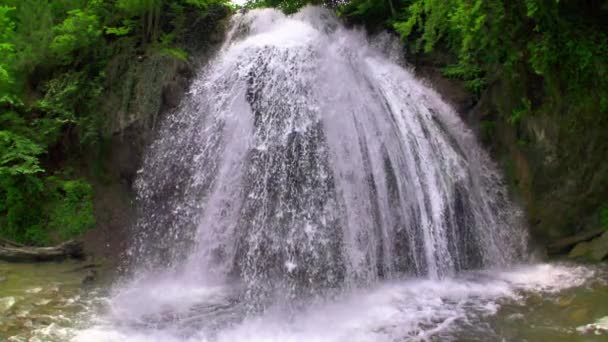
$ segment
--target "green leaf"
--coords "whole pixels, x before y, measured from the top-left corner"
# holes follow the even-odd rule
[[[8,175],[12,176],[21,175],[30,175],[42,172],[44,171],[39,164],[38,156],[44,152],[44,149],[39,145],[24,137],[2,129],[0,132],[0,175]]]

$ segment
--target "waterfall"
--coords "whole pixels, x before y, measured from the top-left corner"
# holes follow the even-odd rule
[[[360,30],[346,29],[330,11],[309,6],[291,17],[270,9],[236,14],[222,50],[200,71],[182,105],[162,121],[136,181],[139,215],[130,252],[134,273],[115,285],[105,315],[97,315],[94,326],[76,336],[80,341],[393,341],[441,330],[469,314],[484,313],[496,306],[496,298],[516,298],[516,288],[551,288],[552,283],[573,284],[579,277],[565,278],[563,269],[541,268],[493,276],[491,269],[504,269],[527,256],[527,236],[518,209],[510,203],[499,172],[456,113],[439,95],[417,78],[400,59],[400,42],[388,34],[370,37]]]
[[[161,122],[136,180],[138,215],[129,252],[133,272],[114,285],[105,313],[93,316],[93,324],[74,338],[82,341],[402,341],[446,332],[448,340],[482,321],[477,315],[490,315],[500,297],[516,300],[519,289],[552,290],[555,284],[576,284],[587,275],[570,275],[561,268],[541,266],[499,273],[527,257],[527,237],[518,208],[511,204],[498,169],[457,114],[433,89],[416,78],[400,57],[403,51],[399,41],[387,33],[370,37],[363,31],[344,27],[329,10],[309,6],[291,17],[270,8],[235,14],[224,44],[213,60],[200,70],[182,104]],[[446,330],[459,328],[450,336]]]
[[[164,121],[147,155],[137,183],[141,213],[134,252],[149,269],[172,268],[194,277],[233,279],[242,283],[247,298],[265,298],[269,293],[287,292],[294,297],[406,276],[440,279],[463,270],[505,266],[525,255],[526,238],[517,209],[509,202],[499,172],[452,108],[393,56],[397,42],[387,35],[369,38],[364,32],[345,28],[328,10],[310,6],[290,17],[270,8],[236,15],[224,46],[213,61],[197,76],[184,103]]]

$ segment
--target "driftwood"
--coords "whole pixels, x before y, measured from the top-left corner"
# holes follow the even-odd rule
[[[18,244],[9,242],[2,240],[0,243],[0,260],[15,262],[42,261],[51,261],[60,260],[68,258],[83,258],[83,249],[82,242],[71,240],[52,247],[31,247],[19,246]]]

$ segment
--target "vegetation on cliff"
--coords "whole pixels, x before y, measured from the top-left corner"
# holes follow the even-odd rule
[[[193,13],[203,19],[209,11],[227,7],[228,0],[63,0],[58,1],[38,0],[0,0],[0,236],[21,243],[36,245],[44,245],[78,235],[95,224],[92,205],[92,187],[83,171],[82,161],[99,159],[107,137],[102,129],[108,119],[100,109],[104,103],[103,93],[113,85],[106,78],[106,70],[112,58],[126,51],[133,52],[141,57],[154,53],[166,54],[183,60],[188,58],[187,53],[178,47],[180,37],[188,27],[186,20]]]

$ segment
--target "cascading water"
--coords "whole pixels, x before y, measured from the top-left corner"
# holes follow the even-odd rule
[[[440,97],[367,41],[363,33],[343,28],[331,14],[318,8],[308,8],[289,19],[275,10],[254,11],[238,17],[224,49],[193,85],[188,100],[164,125],[146,160],[138,185],[144,209],[140,227],[140,247],[158,249],[155,240],[167,245],[166,262],[183,265],[185,272],[198,273],[205,270],[242,279],[248,289],[266,289],[278,286],[327,288],[367,282],[402,274],[440,278],[460,270],[507,264],[523,252],[525,239],[515,211],[506,199],[498,172],[453,111]]]
[[[276,10],[257,10],[235,16],[233,26],[219,55],[199,74],[182,106],[166,119],[149,151],[137,182],[141,212],[133,252],[137,271],[134,280],[118,286],[112,304],[111,325],[131,332],[114,332],[115,340],[157,338],[161,340],[254,340],[256,325],[241,325],[241,333],[228,329],[248,317],[275,312],[279,302],[294,307],[289,317],[306,303],[308,308],[322,298],[361,294],[360,310],[370,310],[366,303],[375,296],[359,292],[379,281],[396,281],[405,277],[421,277],[427,291],[410,286],[394,300],[406,302],[408,296],[421,296],[403,310],[420,310],[425,301],[430,307],[411,328],[401,317],[382,339],[372,327],[364,333],[307,335],[283,331],[260,341],[339,340],[354,336],[359,340],[399,340],[427,326],[434,328],[459,317],[469,295],[475,298],[479,312],[495,297],[511,293],[511,281],[495,279],[487,294],[473,286],[445,280],[465,270],[505,267],[527,255],[525,229],[521,226],[518,212],[508,201],[498,172],[451,107],[389,55],[396,41],[386,35],[369,39],[363,32],[344,28],[329,11],[311,6],[288,18]],[[335,325],[348,330],[350,322],[345,320]],[[405,331],[391,333],[398,324]],[[460,290],[448,294],[450,285]],[[83,335],[91,339],[95,331]],[[330,309],[345,312],[341,306]]]

